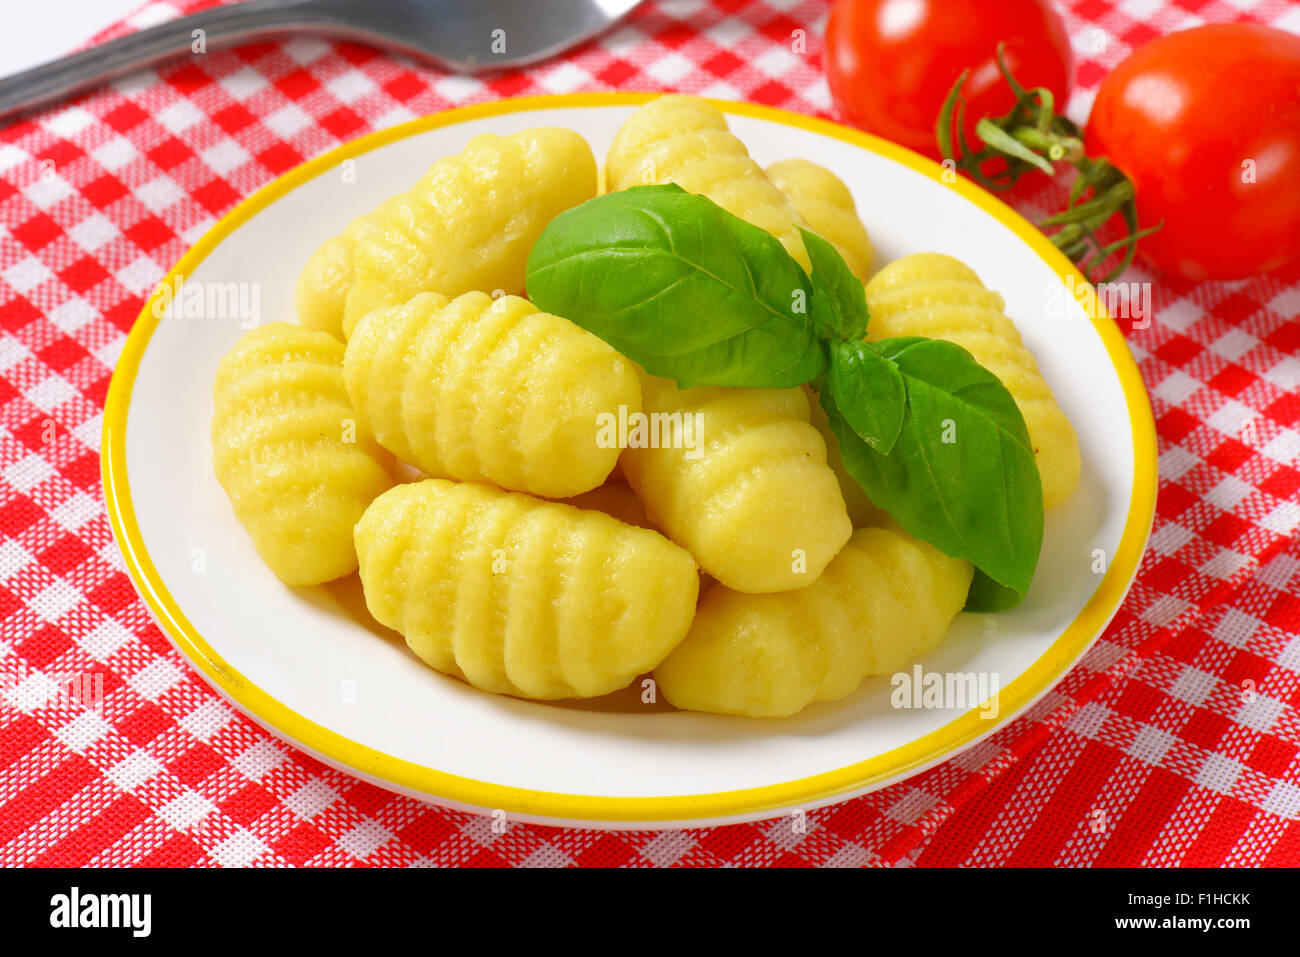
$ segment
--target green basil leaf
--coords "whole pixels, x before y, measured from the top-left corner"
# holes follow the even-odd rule
[[[527,294],[540,309],[565,317],[598,336],[655,375],[673,378],[683,385],[758,387],[794,387],[816,379],[824,373],[827,357],[807,309],[812,285],[800,266],[774,237],[721,209],[706,198],[668,185],[633,188],[596,198],[561,214],[545,228],[529,256],[526,278]]]
[[[850,427],[877,453],[888,454],[893,448],[902,428],[907,404],[907,394],[902,374],[895,363],[882,357],[871,344],[860,341],[847,342],[835,341],[830,345],[830,363],[824,393],[829,396]]]
[[[852,271],[834,246],[819,235],[801,227],[800,230],[811,265],[812,299],[812,312],[814,324],[823,338],[835,340],[852,341],[860,340],[865,335],[868,319],[868,310],[863,283]]]
[[[907,338],[876,342],[880,356],[897,364],[907,389],[907,409],[898,438],[889,456],[876,452],[854,430],[832,396],[827,413],[846,468],[874,503],[891,514],[911,535],[931,543],[950,556],[967,558],[993,582],[1015,593],[1011,598],[983,585],[966,607],[972,610],[995,610],[1023,600],[1033,575],[1041,548],[1044,515],[1040,480],[1023,418],[1006,388],[959,346],[942,340]]]
[[[1016,606],[1022,601],[1022,596],[1013,589],[999,584],[977,567],[972,580],[964,610],[974,612],[995,612],[1007,610]]]

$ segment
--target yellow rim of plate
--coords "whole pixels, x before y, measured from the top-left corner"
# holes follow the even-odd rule
[[[102,474],[111,526],[135,585],[180,652],[233,702],[268,728],[326,759],[398,788],[461,804],[543,818],[599,822],[660,823],[746,816],[822,802],[932,765],[1007,722],[1053,685],[1104,628],[1120,604],[1136,572],[1153,519],[1156,493],[1156,445],[1154,421],[1145,387],[1122,334],[1103,310],[1092,320],[1119,377],[1128,408],[1134,455],[1134,485],[1123,534],[1110,568],[1078,616],[1025,672],[1000,691],[1000,720],[990,723],[974,709],[938,729],[884,754],[839,769],[781,783],[733,791],[660,797],[612,797],[536,791],[466,778],[396,758],[351,740],[292,711],[230,666],[189,623],[146,551],[130,495],[125,450],[128,411],[138,367],[160,319],[152,314],[156,292],[143,307],[124,345],[107,394],[103,435]],[[231,232],[274,201],[342,161],[412,135],[474,119],[542,109],[639,105],[662,93],[581,93],[520,98],[464,107],[413,120],[351,141],[299,166],[257,191],[214,225],[178,262],[158,287],[170,286],[177,274],[188,275]],[[826,121],[758,105],[713,101],[724,112],[762,119],[842,140],[883,156],[942,183],[942,166],[891,142]],[[1040,231],[1009,207],[971,182],[960,178],[947,185],[1010,229],[1064,280],[1071,276],[1076,288],[1087,281]]]

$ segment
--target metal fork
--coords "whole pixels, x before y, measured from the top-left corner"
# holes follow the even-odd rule
[[[552,57],[599,34],[636,7],[643,0],[250,0],[201,11],[0,79],[0,120],[59,100],[163,60],[257,39],[279,38],[292,33],[313,33],[385,48],[451,71],[471,73],[530,64]]]

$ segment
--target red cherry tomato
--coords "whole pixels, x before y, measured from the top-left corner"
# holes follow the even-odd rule
[[[1057,12],[1044,0],[837,0],[829,17],[826,42],[826,68],[831,91],[844,117],[859,127],[937,159],[935,124],[944,100],[964,68],[972,69],[962,91],[966,100],[966,135],[974,149],[980,147],[973,128],[980,117],[1002,115],[1012,108],[1016,100],[996,68],[997,43],[1005,42],[1005,61],[1013,76],[1026,88],[1042,86],[1052,90],[1058,110],[1063,109],[1072,84],[1073,61],[1067,33]]]
[[[1300,258],[1300,37],[1260,25],[1241,23],[1201,27],[1161,37],[1139,48],[1102,82],[1089,119],[1085,143],[1090,156],[1106,156],[1133,181],[1141,226],[1164,222],[1163,229],[1139,242],[1139,254],[1162,270],[1194,279],[1231,279],[1264,272]]]

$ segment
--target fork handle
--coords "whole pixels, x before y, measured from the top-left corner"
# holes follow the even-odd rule
[[[94,87],[106,81],[164,60],[191,53],[195,30],[202,30],[205,45],[226,45],[271,36],[282,36],[285,32],[307,30],[328,32],[339,25],[327,0],[250,0],[240,3],[219,6],[166,22],[0,79],[0,121]]]

